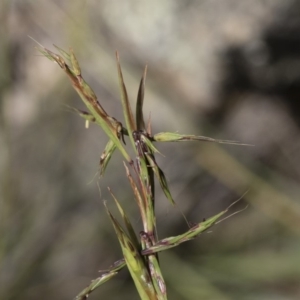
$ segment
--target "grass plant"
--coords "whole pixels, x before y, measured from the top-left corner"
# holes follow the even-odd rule
[[[115,262],[76,296],[77,300],[84,300],[98,287],[115,276],[126,266],[130,273],[140,298],[144,300],[167,300],[167,287],[159,263],[158,252],[164,251],[195,238],[221,220],[228,211],[230,207],[211,218],[190,226],[187,231],[176,236],[168,237],[159,240],[157,234],[155,211],[155,177],[166,198],[175,206],[175,202],[168,185],[165,174],[156,161],[155,156],[158,152],[155,144],[162,142],[197,141],[244,145],[236,141],[220,140],[207,137],[168,132],[152,133],[150,120],[146,125],[143,115],[143,108],[147,65],[141,79],[137,96],[135,118],[129,102],[118,53],[116,53],[116,60],[125,125],[107,113],[98,100],[92,89],[82,77],[81,69],[75,55],[72,50],[66,51],[57,47],[57,54],[39,45],[39,51],[50,60],[56,62],[69,78],[72,85],[86,106],[87,111],[73,109],[88,122],[93,122],[100,126],[108,138],[108,142],[100,158],[100,176],[104,175],[107,166],[115,151],[119,150],[124,158],[124,170],[135,197],[143,227],[137,236],[121,202],[114,196],[113,192],[109,190],[124,223],[120,224],[110,211],[105,204],[106,210],[122,249],[123,258]],[[134,151],[134,157],[130,157],[124,137],[129,138],[130,144]]]

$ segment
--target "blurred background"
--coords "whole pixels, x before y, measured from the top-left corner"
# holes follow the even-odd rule
[[[157,220],[159,237],[173,236],[188,230],[180,211],[184,213],[190,222],[199,222],[225,209],[247,191],[246,197],[232,208],[232,212],[248,207],[242,212],[213,227],[211,232],[160,255],[161,264],[168,286],[169,299],[277,299],[300,299],[300,189],[299,185],[300,175],[300,2],[291,0],[242,1],[238,0],[119,1],[101,0],[48,1],[13,0],[0,3],[0,208],[0,299],[12,300],[59,299],[72,299],[105,269],[122,256],[113,228],[105,212],[103,201],[107,199],[109,208],[118,215],[107,189],[108,185],[127,210],[138,233],[142,228],[133,197],[126,178],[121,155],[116,151],[103,179],[97,175],[99,159],[107,141],[105,134],[95,124],[85,129],[83,120],[66,107],[85,108],[58,66],[40,55],[29,35],[50,50],[55,50],[53,44],[65,49],[72,47],[79,60],[84,77],[94,90],[99,100],[110,115],[122,120],[122,115],[114,51],[119,50],[129,97],[134,105],[144,65],[148,63],[144,114],[147,119],[151,112],[153,132],[170,131],[236,140],[256,146],[247,147],[201,143],[173,143],[157,145],[164,155],[157,158],[168,179],[177,207],[173,208],[157,189]],[[89,299],[139,299],[128,272],[125,268],[119,275],[93,292]]]

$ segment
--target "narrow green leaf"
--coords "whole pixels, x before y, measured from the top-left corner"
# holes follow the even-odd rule
[[[100,271],[104,273],[101,276],[91,281],[90,285],[83,290],[77,295],[75,299],[78,300],[82,300],[87,299],[91,292],[92,292],[101,285],[109,280],[119,273],[119,271],[126,266],[126,262],[125,262],[124,258],[117,261],[113,264],[112,264],[108,270],[102,271]]]
[[[121,246],[122,250],[126,263],[134,282],[141,299],[149,300],[153,300],[157,299],[153,284],[146,265],[144,260],[141,256],[138,250],[130,239],[124,231],[116,219],[111,214],[107,207],[106,208],[107,212],[110,218],[113,225],[119,241]]]
[[[90,285],[79,293],[76,297],[75,299],[78,300],[86,300],[90,294],[91,293],[97,288],[101,285],[109,280],[119,273],[117,272],[112,272],[108,273],[105,273],[103,274],[99,277],[91,281]]]
[[[142,134],[141,137],[141,139],[147,146],[151,151],[151,152],[158,153],[162,155],[159,151],[153,144],[150,140],[151,139],[147,138],[145,134]]]
[[[226,217],[220,220],[219,220],[222,216],[228,212],[231,207],[241,200],[246,193],[235,202],[234,202],[226,209],[218,214],[206,220],[195,225],[186,232],[180,235],[173,237],[166,238],[159,241],[154,245],[142,251],[142,255],[147,255],[155,253],[169,249],[174,247],[182,243],[190,240],[195,238],[202,233],[214,225],[214,224],[219,223],[232,216],[245,210],[247,207],[241,210],[237,211]]]
[[[139,246],[139,242],[136,235],[132,225],[124,210],[112,192],[110,188],[108,188],[109,191],[115,202],[123,220],[131,241],[135,246],[137,249]]]
[[[163,172],[157,164],[153,156],[147,153],[145,153],[148,162],[150,166],[153,170],[155,174],[159,181],[161,187],[165,195],[170,202],[174,205],[175,205],[175,202],[173,198],[169,189],[167,181],[165,176]]]
[[[144,93],[145,87],[145,83],[147,71],[147,66],[146,64],[144,71],[144,73],[140,82],[140,84],[137,98],[136,109],[136,118],[137,130],[145,130],[145,124],[143,114]]]
[[[182,243],[190,240],[195,238],[200,234],[208,229],[213,226],[220,217],[226,213],[226,211],[224,211],[207,220],[196,225],[189,230],[183,234],[173,237],[166,238],[157,242],[156,244],[142,251],[142,254],[145,255],[151,254],[166,250],[177,246]]]
[[[254,145],[239,143],[241,142],[235,141],[226,140],[214,139],[209,137],[192,135],[187,135],[170,132],[163,132],[161,133],[156,134],[153,136],[153,140],[159,142],[169,142],[190,141],[199,141],[212,142],[225,144],[229,144],[245,146],[252,146]]]
[[[118,52],[116,52],[116,56],[118,73],[120,87],[121,91],[121,95],[123,110],[124,117],[125,119],[125,123],[128,131],[131,133],[136,130],[136,125],[133,116],[132,110],[129,102],[125,84],[124,81],[122,71],[121,69],[119,56]],[[133,134],[129,134],[130,139],[133,146],[135,149],[134,145],[135,145],[132,135]]]

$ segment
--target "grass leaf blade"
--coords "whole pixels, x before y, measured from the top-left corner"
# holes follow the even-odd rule
[[[130,238],[132,242],[135,246],[137,249],[139,246],[139,242],[136,235],[132,225],[124,210],[112,192],[110,188],[108,188],[110,193],[114,200],[120,213],[125,225]]]
[[[151,154],[145,153],[147,160],[154,172],[154,173],[158,179],[158,180],[163,191],[168,200],[174,205],[175,205],[175,202],[173,198],[169,189],[167,181],[165,176],[163,172],[157,164],[154,158]]]
[[[111,214],[107,207],[106,208],[107,212],[110,218],[112,223],[121,246],[125,261],[136,287],[141,299],[146,300],[152,300],[156,299],[156,295],[151,278],[144,260],[140,254],[139,251],[124,231],[116,219]]]
[[[147,71],[147,66],[146,64],[144,71],[144,73],[140,82],[136,106],[136,118],[137,130],[145,130],[145,124],[143,114],[144,93],[145,87],[145,83]]]
[[[159,142],[171,142],[192,141],[197,141],[212,142],[224,144],[228,144],[246,146],[252,146],[254,145],[246,144],[236,141],[226,140],[216,139],[208,137],[203,136],[189,135],[181,134],[170,132],[163,132],[156,134],[153,136],[153,140]]]
[[[129,101],[127,92],[123,77],[122,71],[121,69],[119,56],[118,52],[116,52],[116,56],[118,73],[119,81],[121,92],[121,97],[123,109],[123,112],[127,129],[129,132],[129,136],[132,144],[134,147],[134,141],[131,133],[136,130],[136,125],[134,120],[133,115]]]

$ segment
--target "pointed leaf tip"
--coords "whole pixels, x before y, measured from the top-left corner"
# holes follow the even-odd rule
[[[121,92],[121,96],[123,111],[124,116],[127,129],[130,133],[136,130],[136,126],[131,107],[129,101],[127,92],[123,77],[123,76],[121,68],[119,56],[118,52],[116,52],[117,67],[118,71],[119,83]],[[134,146],[134,142],[133,138],[131,134],[129,134],[130,139],[133,146]]]
[[[136,107],[136,117],[137,129],[140,130],[145,130],[145,124],[143,114],[143,108],[145,89],[145,83],[147,71],[147,66],[146,64],[143,75],[141,79],[139,88],[138,93]]]
[[[162,133],[158,133],[153,136],[153,140],[157,141],[158,142],[171,142],[192,141],[196,141],[211,142],[223,144],[227,144],[245,146],[254,146],[250,144],[246,144],[236,141],[226,140],[216,139],[204,136],[189,135],[176,133],[172,132],[160,132]]]

